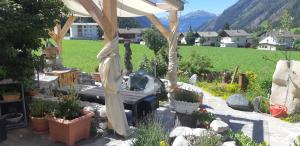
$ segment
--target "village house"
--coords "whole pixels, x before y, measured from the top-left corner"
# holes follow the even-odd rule
[[[99,39],[98,28],[98,27],[97,23],[73,23],[71,27],[70,28],[70,39],[87,39],[94,40]],[[135,43],[139,43],[142,39],[142,33],[147,29],[145,28],[119,28],[119,34],[120,42],[125,41],[123,40],[128,40]]]
[[[98,24],[96,23],[73,23],[71,27],[70,28],[70,39],[87,39],[94,40],[99,39],[98,30]]]
[[[274,31],[262,33],[259,37],[259,43],[257,49],[260,50],[268,50],[275,51],[279,49],[291,49],[293,48],[294,38],[295,40],[295,35],[292,33],[287,31],[283,31],[279,30],[280,31]]]
[[[187,34],[188,33],[179,33],[177,34],[178,38],[177,40],[179,45],[180,44],[186,45],[187,43],[185,38]]]
[[[219,33],[220,38],[221,36],[220,47],[245,47],[250,46],[249,42],[250,44],[249,37],[251,35],[244,30],[224,30]]]
[[[128,41],[136,43],[140,43],[142,40],[142,36],[143,32],[147,30],[147,28],[119,28],[119,35],[120,41],[125,40],[123,41]]]
[[[199,45],[206,46],[214,46],[219,43],[219,36],[217,32],[197,32],[197,33],[199,37],[197,39],[196,37],[195,44],[197,46],[201,46]]]

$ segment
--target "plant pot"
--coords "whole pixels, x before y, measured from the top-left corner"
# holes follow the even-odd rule
[[[29,96],[33,97],[34,96],[38,95],[40,93],[36,90],[31,90],[33,91],[29,91]]]
[[[73,146],[77,141],[82,139],[89,138],[90,134],[90,130],[92,117],[94,114],[93,112],[85,111],[84,110],[84,115],[78,118],[71,120],[66,120],[53,117],[49,117],[47,118],[49,123],[49,135],[53,140],[62,142],[66,144],[68,146]]]
[[[31,117],[31,123],[32,131],[37,134],[43,134],[48,132],[49,128],[48,120],[44,117],[40,118],[35,117]]]
[[[11,114],[6,114],[2,116],[6,118],[6,122],[12,124],[18,123],[22,120],[23,116],[23,114],[21,113],[9,113]]]
[[[96,82],[101,82],[101,78],[100,73],[93,73],[93,78],[94,78]]]
[[[15,101],[20,99],[20,93],[7,93],[3,95],[2,96],[4,101]]]
[[[195,103],[182,101],[174,100],[174,107],[176,112],[184,114],[192,114],[192,113],[197,111],[199,106],[200,106],[200,103],[198,102]]]
[[[6,140],[7,138],[6,123],[6,119],[4,118],[0,118],[0,142]]]

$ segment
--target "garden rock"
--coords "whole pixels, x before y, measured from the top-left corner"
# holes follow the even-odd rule
[[[183,136],[192,135],[193,134],[193,130],[191,128],[187,127],[176,127],[176,128],[172,130],[169,136],[170,138],[174,138],[179,136]]]
[[[229,125],[226,123],[220,120],[214,120],[210,125],[211,129],[218,133],[222,133],[228,130],[229,129]]]
[[[201,128],[194,128],[196,129],[192,129],[192,135],[198,137],[199,137],[207,133],[209,131],[207,129]]]
[[[197,81],[197,74],[193,74],[189,80],[189,83],[193,85],[195,85]]]
[[[236,142],[234,141],[227,141],[229,142],[225,142],[221,145],[224,146],[236,146]]]
[[[173,146],[190,146],[190,145],[189,141],[182,136],[178,136],[178,138],[177,136],[172,145]]]
[[[238,110],[247,111],[251,111],[251,104],[243,95],[239,94],[235,94],[231,96],[227,99],[227,101],[226,102],[228,106],[234,109]]]

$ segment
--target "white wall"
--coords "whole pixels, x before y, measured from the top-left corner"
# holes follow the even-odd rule
[[[276,46],[265,44],[261,44],[257,46],[259,47],[256,49],[260,50],[264,50],[275,51],[277,50]]]
[[[99,38],[98,34],[98,30],[97,25],[72,25],[70,29],[70,38],[73,39],[97,39]],[[82,29],[82,36],[79,36],[78,29],[80,26]]]

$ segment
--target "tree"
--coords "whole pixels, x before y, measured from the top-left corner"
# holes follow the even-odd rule
[[[147,47],[153,51],[154,51],[155,55],[157,54],[159,50],[165,47],[166,48],[168,44],[167,41],[162,35],[159,30],[154,27],[151,27],[151,28],[145,31],[142,37],[145,42]]]
[[[223,30],[230,30],[230,26],[228,22],[226,22],[223,27]]]
[[[188,45],[194,45],[195,41],[196,37],[195,39],[195,34],[193,32],[191,25],[190,25],[188,33],[186,35],[185,39]]]
[[[130,42],[128,41],[127,40],[124,44],[125,49],[125,53],[124,62],[126,71],[126,75],[130,75],[128,74],[132,73],[133,67],[131,61],[132,58],[131,57],[132,53],[130,45]]]
[[[263,30],[264,31],[268,31],[269,32],[273,30],[272,24],[267,20],[264,21],[260,24],[262,25],[260,25]]]
[[[285,30],[289,30],[290,29],[294,18],[293,18],[287,10],[284,10],[284,11],[280,19],[281,29]]]
[[[207,40],[203,37],[201,37],[200,40],[200,44],[203,45],[206,41]]]
[[[0,8],[0,47],[1,45],[0,54],[0,65],[1,63],[0,72],[0,79],[10,78],[24,82],[32,77],[34,72],[34,59],[33,52],[43,47],[42,40],[44,38],[49,38],[47,29],[53,30],[56,20],[60,20],[63,16],[63,14],[67,14],[67,10],[64,6],[63,2],[59,0],[11,0],[6,4],[1,3]]]

